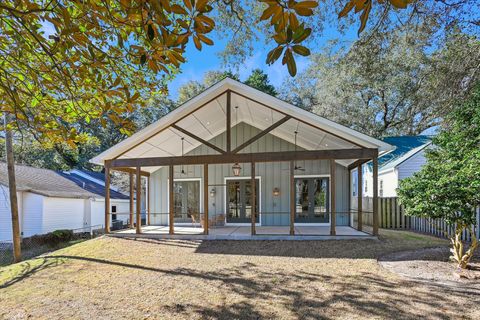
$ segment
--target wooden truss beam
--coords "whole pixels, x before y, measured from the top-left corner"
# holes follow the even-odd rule
[[[234,149],[231,153],[237,153],[255,141],[259,139],[268,133],[281,125],[291,119],[291,116],[288,116],[288,115],[283,118],[270,126],[253,137]]]
[[[226,152],[220,148],[209,142],[186,130],[174,124],[171,127],[177,130],[194,139],[205,145],[222,154],[225,154]]]
[[[136,174],[136,169],[125,167],[117,167],[115,168],[111,168],[111,170],[123,172]],[[141,175],[147,177],[151,176],[150,175],[150,173],[145,171],[141,171]]]
[[[309,160],[336,159],[371,159],[379,154],[377,149],[337,149],[335,150],[295,151],[271,152],[227,154],[213,155],[160,157],[142,158],[134,158],[110,160],[111,167],[134,167],[141,166],[143,167],[154,166],[191,165],[237,163],[258,162],[275,162]]]
[[[351,170],[358,167],[359,166],[363,165],[363,164],[368,162],[372,159],[360,159],[356,161],[349,165],[347,166],[348,170]]]

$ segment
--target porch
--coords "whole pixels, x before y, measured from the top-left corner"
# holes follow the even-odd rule
[[[226,79],[189,101],[158,121],[98,156],[91,161],[105,166],[106,199],[105,204],[105,232],[109,233],[113,214],[109,201],[110,172],[115,170],[130,173],[130,209],[128,213],[129,231],[119,231],[116,235],[135,233],[144,236],[171,237],[182,236],[211,238],[228,237],[317,237],[357,237],[369,236],[362,231],[367,213],[362,211],[361,196],[355,213],[351,211],[350,194],[350,171],[371,160],[373,168],[373,193],[376,200],[378,187],[378,155],[391,149],[390,145],[332,122],[232,80]],[[371,216],[372,236],[378,234],[378,207],[374,205]],[[202,227],[193,229],[187,225],[193,221]]]
[[[210,228],[208,234],[205,234],[204,229],[199,226],[176,226],[174,235],[169,234],[169,226],[150,226],[142,226],[140,234],[137,234],[135,229],[126,229],[112,232],[110,235],[116,237],[136,237],[160,239],[180,239],[203,240],[329,240],[352,239],[371,239],[376,237],[366,232],[357,230],[348,226],[336,226],[336,235],[332,236],[330,233],[330,226],[294,226],[294,236],[290,235],[290,226],[261,226],[256,228],[256,235],[252,236],[250,226],[227,226]]]

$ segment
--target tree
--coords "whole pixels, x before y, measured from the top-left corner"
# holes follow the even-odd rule
[[[366,42],[359,39],[349,50],[340,49],[332,42],[322,54],[314,54],[307,70],[294,79],[287,80],[283,87],[281,96],[301,107],[360,131],[378,137],[393,135],[416,135],[432,127],[436,127],[455,105],[455,101],[463,99],[480,76],[480,41],[475,37],[453,31],[445,37],[444,46],[432,51],[431,40],[435,30],[429,24],[415,30],[401,29],[388,33],[378,33]]]
[[[268,77],[269,76],[260,69],[254,69],[250,75],[244,82],[246,84],[252,87],[264,92],[273,96],[276,96],[277,94],[276,90],[274,86],[270,84]]]
[[[204,91],[204,90],[218,82],[228,77],[239,81],[239,76],[230,71],[209,71],[205,73],[201,82],[195,80],[191,80],[181,86],[178,90],[178,94],[177,103],[181,104]]]
[[[442,219],[450,226],[454,228],[454,234],[448,234],[452,244],[452,258],[460,268],[466,268],[478,244],[472,225],[476,223],[475,212],[480,205],[480,86],[477,86],[469,100],[447,117],[445,126],[439,134],[432,140],[434,147],[426,153],[427,162],[423,168],[411,177],[402,181],[398,190],[399,200],[405,207],[405,213],[409,215],[435,219]],[[470,233],[472,241],[468,250],[464,251],[464,245],[461,240],[462,232],[466,229]]]

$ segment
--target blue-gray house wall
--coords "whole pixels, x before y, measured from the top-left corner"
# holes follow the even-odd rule
[[[290,189],[289,162],[284,162],[256,163],[256,176],[260,178],[260,216],[262,225],[288,225],[290,205],[289,197]],[[168,224],[168,218],[168,167],[163,167],[151,174],[150,194],[151,200],[152,224]],[[208,192],[215,187],[215,197],[208,196],[209,202],[209,217],[226,214],[225,179],[233,176],[232,171],[232,164],[223,164],[221,165],[209,165],[209,174],[208,181],[210,186]],[[336,225],[349,225],[348,204],[349,199],[348,188],[348,171],[346,167],[337,164],[336,169]],[[267,134],[244,149],[242,152],[272,152],[291,151],[295,150],[295,145],[271,134]],[[306,170],[294,172],[296,176],[330,176],[329,160],[317,160],[315,161],[298,161],[297,164]],[[232,149],[254,136],[261,130],[244,123],[232,127]],[[201,189],[203,189],[203,166],[184,166],[183,168],[186,174],[180,174],[181,166],[175,166],[175,179],[184,179],[197,178],[202,180]],[[186,154],[191,156],[217,153],[206,146],[202,145]],[[226,138],[224,133],[208,141],[219,146],[223,146]],[[243,163],[240,177],[250,177],[250,163]],[[279,196],[273,196],[273,188],[278,188],[280,192]],[[297,150],[303,149],[297,146]]]

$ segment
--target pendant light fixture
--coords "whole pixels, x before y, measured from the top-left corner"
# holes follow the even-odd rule
[[[232,167],[232,169],[234,176],[239,176],[242,168],[241,167],[237,161]],[[235,142],[237,146],[238,142],[238,106],[235,106],[236,124],[235,122],[236,127],[235,136],[236,140]]]

